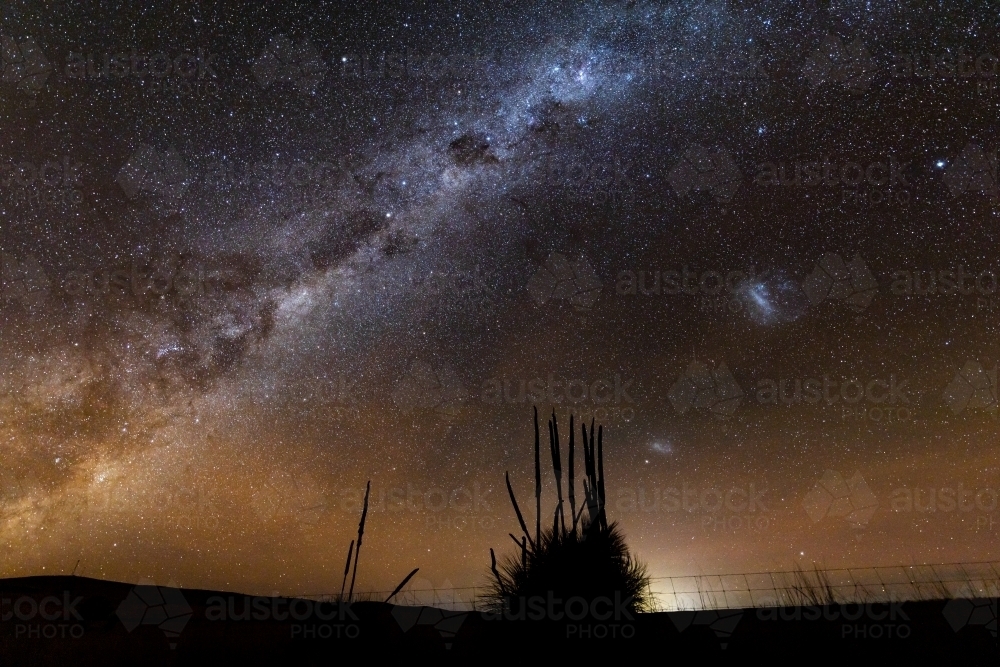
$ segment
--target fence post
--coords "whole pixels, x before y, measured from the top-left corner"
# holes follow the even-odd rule
[[[879,570],[880,568],[876,566],[873,566],[873,570],[875,574],[877,580],[884,593],[888,593],[887,588],[881,578]],[[891,600],[891,593],[890,595],[890,602]]]

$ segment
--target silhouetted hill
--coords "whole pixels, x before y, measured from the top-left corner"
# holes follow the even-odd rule
[[[668,656],[673,660],[765,658],[773,663],[842,659],[918,660],[922,664],[996,664],[999,655],[996,635],[996,600],[963,600],[839,606],[633,614],[616,610],[613,600],[576,621],[565,618],[584,614],[579,603],[540,599],[525,605],[523,618],[497,618],[481,613],[450,612],[428,607],[410,607],[361,601],[348,606],[309,600],[247,596],[240,593],[134,585],[72,576],[54,576],[0,580],[0,664],[7,665],[329,664],[350,657],[420,656],[425,654],[475,660],[514,656],[527,651],[558,651],[563,655],[589,656],[639,654]]]

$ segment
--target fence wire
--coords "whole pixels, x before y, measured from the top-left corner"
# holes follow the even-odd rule
[[[692,610],[906,601],[979,597],[984,598],[1000,597],[1000,561],[801,570],[728,574],[658,577],[651,578],[649,592],[656,611]],[[474,611],[483,609],[483,597],[489,590],[484,587],[452,587],[445,588],[404,589],[391,601],[398,605],[431,606],[454,611]],[[385,600],[392,591],[366,591],[355,596],[355,600]],[[298,597],[327,600],[337,599],[335,594],[311,594]]]

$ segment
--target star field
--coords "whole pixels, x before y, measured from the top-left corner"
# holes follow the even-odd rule
[[[123,8],[12,2],[2,12],[0,127],[0,575],[72,572],[110,579],[289,594],[336,591],[367,479],[374,495],[358,580],[362,590],[388,590],[415,566],[423,588],[481,585],[491,547],[503,550],[515,522],[502,480],[506,470],[522,496],[531,485],[531,408],[605,424],[611,513],[654,576],[766,571],[804,563],[838,568],[994,559],[998,542],[997,325],[1000,320],[996,111],[1000,100],[996,14],[975,6],[885,7],[868,3],[596,3],[396,3],[391,7],[319,2],[266,6],[189,2]]]

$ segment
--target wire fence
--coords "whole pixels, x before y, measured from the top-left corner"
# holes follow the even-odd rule
[[[802,570],[651,578],[649,590],[656,611],[668,611],[859,603],[893,602],[961,598],[1000,598],[1000,561]],[[483,609],[483,597],[489,590],[484,587],[453,587],[445,588],[404,589],[391,600],[398,605],[429,606],[455,611],[474,611]],[[356,600],[385,600],[393,591],[366,591],[355,596]],[[300,597],[318,600],[334,600],[337,594],[313,594]]]
[[[1000,561],[945,564],[802,570],[702,576],[657,578],[650,585],[656,608],[662,611],[763,607],[905,601],[978,597],[997,597],[1000,590]]]

